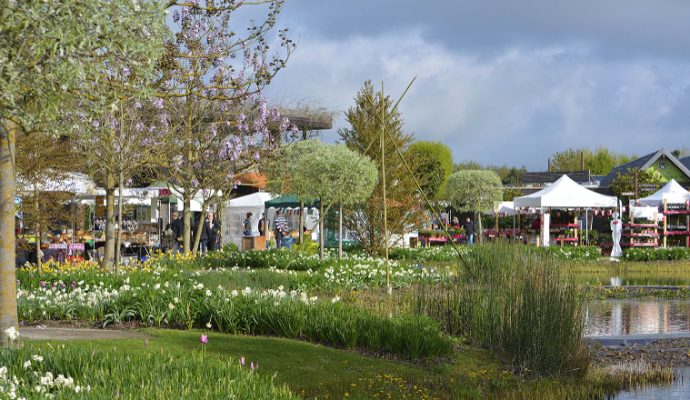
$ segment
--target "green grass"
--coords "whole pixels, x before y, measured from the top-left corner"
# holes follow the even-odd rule
[[[172,393],[189,393],[194,385],[199,393],[208,393],[207,397],[190,396],[185,398],[230,398],[214,392],[223,369],[241,384],[248,382],[260,386],[269,393],[278,393],[286,399],[291,398],[281,387],[285,385],[294,394],[306,399],[372,399],[380,398],[403,399],[545,399],[600,399],[622,387],[624,379],[612,380],[609,376],[596,371],[584,379],[548,379],[526,380],[512,374],[507,365],[486,351],[464,345],[459,346],[452,358],[429,360],[424,363],[409,363],[340,350],[301,341],[277,338],[231,335],[202,331],[182,331],[146,329],[147,338],[137,339],[78,341],[68,342],[25,342],[31,349],[66,346],[57,352],[94,356],[118,374],[112,380],[98,368],[80,372],[80,363],[62,366],[82,383],[92,385],[92,393],[109,394],[119,387],[121,398],[164,398]],[[238,367],[242,356],[249,363],[259,364],[254,375]],[[199,341],[200,334],[208,334],[208,345],[202,346]],[[155,358],[155,362],[142,368],[137,362]],[[159,392],[137,392],[142,388],[152,388],[154,383]],[[258,395],[265,392],[256,391],[260,394],[237,399],[273,398]],[[59,365],[53,364],[53,370],[57,372]],[[180,368],[184,368],[185,374],[180,375]],[[171,398],[180,398],[178,394],[173,394]],[[65,363],[70,357],[62,357]]]

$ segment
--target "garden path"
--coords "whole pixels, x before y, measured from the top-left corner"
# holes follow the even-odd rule
[[[133,339],[146,337],[146,335],[138,332],[130,331],[103,329],[91,329],[73,328],[51,327],[23,327],[19,330],[21,338],[33,340],[79,340],[102,339]]]

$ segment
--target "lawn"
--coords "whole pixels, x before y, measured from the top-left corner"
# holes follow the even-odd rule
[[[602,389],[612,384],[594,378],[583,381],[558,380],[554,379],[524,380],[512,374],[503,363],[488,352],[465,345],[459,345],[452,358],[424,360],[413,363],[337,349],[307,342],[280,338],[233,335],[202,331],[189,331],[145,329],[146,338],[138,339],[44,342],[24,342],[32,349],[65,346],[62,353],[82,352],[96,358],[109,358],[112,364],[126,365],[131,359],[151,356],[169,360],[185,360],[193,365],[187,369],[203,374],[206,368],[217,370],[217,364],[239,365],[241,358],[246,359],[244,368],[248,373],[253,362],[256,373],[279,388],[285,384],[293,394],[306,399],[369,399],[373,398],[392,399],[442,399],[533,398],[537,395],[545,399],[570,398],[602,398],[607,391]],[[195,384],[213,386],[214,382],[202,379],[174,381],[178,375],[171,372],[169,377],[159,376],[155,378],[158,385],[177,387],[180,393],[193,393],[200,388],[186,387]],[[114,387],[106,375],[96,373],[91,375],[87,370],[84,379],[94,378],[90,383],[94,393],[106,393]],[[139,382],[130,382],[138,386],[148,387],[150,376],[142,372]],[[202,345],[199,339],[202,334],[208,335],[208,344]]]

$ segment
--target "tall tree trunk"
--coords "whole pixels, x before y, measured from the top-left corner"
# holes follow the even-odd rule
[[[325,219],[323,201],[322,202],[320,198],[320,207],[319,224],[320,236],[320,258],[322,261],[325,257],[325,232],[324,230],[325,226],[325,222],[324,224]]]
[[[41,249],[40,251],[41,237],[40,212],[39,199],[39,194],[36,183],[34,185],[34,210],[36,214],[35,219],[36,217],[35,235],[36,239],[36,243],[35,248],[36,246],[37,264],[39,271],[42,265],[42,257],[40,257]]]
[[[299,242],[300,246],[303,242],[304,220],[304,209],[305,209],[303,200],[300,200],[300,205],[299,226],[299,233],[298,231]],[[305,131],[305,136],[306,134],[306,129]]]
[[[121,263],[121,250],[122,237],[123,221],[122,217],[123,211],[123,175],[120,171],[118,178],[118,207],[117,226],[118,228],[116,234],[115,247],[117,250],[115,254],[115,269],[117,270]]]
[[[187,189],[183,195],[184,208],[183,209],[183,252],[187,252],[190,251],[191,247],[191,198]]]
[[[109,184],[106,190],[106,218],[105,239],[104,258],[103,256],[102,266],[107,269],[109,269],[113,267],[115,256],[115,252],[120,250],[115,248],[115,205],[114,184]],[[112,183],[112,175],[109,175],[108,180]]]
[[[16,126],[8,121],[4,126],[0,125],[0,332],[1,342],[4,347],[8,344],[8,337],[3,332],[10,327],[18,328],[16,294],[15,241],[15,174],[14,161]],[[6,123],[0,117],[0,124]]]
[[[194,236],[194,244],[192,252],[195,256],[197,255],[199,248],[203,227],[207,212],[206,213],[206,208],[205,205],[202,209],[201,215],[199,220],[199,224],[197,225],[196,230]]]

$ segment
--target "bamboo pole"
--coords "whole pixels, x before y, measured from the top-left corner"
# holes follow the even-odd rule
[[[385,254],[386,274],[386,282],[387,292],[390,296],[392,293],[392,289],[390,279],[389,244],[387,220],[387,207],[386,184],[385,155],[385,113],[386,115],[385,105],[384,84],[382,80],[381,86],[382,85],[381,95],[382,99],[381,104],[381,128],[380,137],[381,159],[382,192],[383,202],[383,211],[384,243]]]

